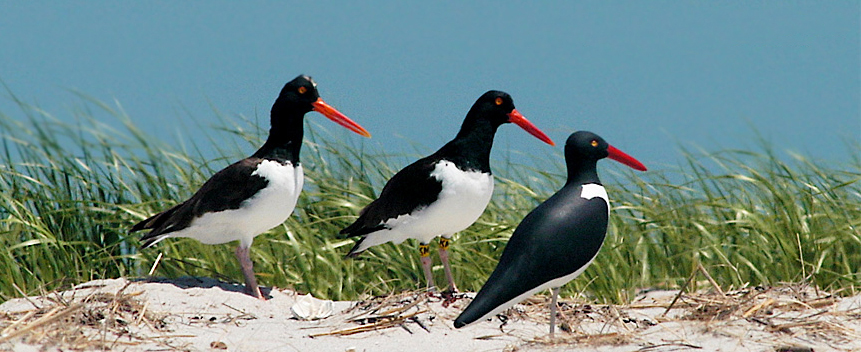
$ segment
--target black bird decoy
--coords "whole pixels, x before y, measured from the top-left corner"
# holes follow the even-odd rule
[[[477,100],[467,114],[456,137],[434,153],[407,166],[394,175],[384,187],[378,198],[365,207],[356,221],[339,233],[362,237],[348,253],[348,257],[355,257],[370,247],[388,242],[400,243],[409,238],[417,239],[420,243],[420,254],[428,289],[435,289],[429,254],[429,241],[441,235],[439,253],[448,283],[448,291],[457,292],[449,263],[447,250],[451,236],[473,224],[484,211],[491,197],[494,183],[490,167],[490,153],[495,133],[500,125],[511,122],[548,144],[553,145],[553,141],[516,110],[510,95],[500,91],[488,91]]]
[[[271,127],[268,138],[262,147],[249,157],[228,166],[215,174],[188,200],[138,223],[131,228],[130,232],[148,229],[152,230],[142,237],[142,248],[148,248],[168,237],[184,237],[193,238],[205,244],[220,244],[236,240],[240,242],[235,252],[245,277],[246,293],[261,299],[265,299],[259,290],[249,255],[249,248],[256,236],[284,222],[292,213],[304,183],[303,170],[299,160],[303,136],[303,122],[305,114],[313,110],[356,133],[366,137],[371,137],[365,129],[320,99],[315,82],[308,76],[300,75],[283,87],[271,110]]]
[[[605,238],[609,215],[609,202],[607,194],[598,177],[596,166],[598,160],[608,157],[640,171],[645,171],[646,167],[640,162],[610,145],[597,135],[590,132],[580,131],[572,134],[566,141],[565,156],[567,167],[567,182],[560,190],[528,214],[516,229],[507,244],[496,267],[475,298],[455,320],[454,327],[460,328],[478,321],[491,318],[506,309],[540,291],[550,288],[552,295],[550,324],[550,338],[554,335],[556,308],[556,301],[560,287],[581,274],[595,258]]]

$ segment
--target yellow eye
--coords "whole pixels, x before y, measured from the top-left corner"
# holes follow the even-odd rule
[[[591,146],[596,147],[600,144],[599,143],[597,140],[592,140],[591,142]]]
[[[495,100],[495,104],[498,105],[502,105],[503,103],[503,98],[499,97],[498,96]]]
[[[298,92],[301,94],[305,94],[307,92],[307,88],[303,86],[301,86],[298,88]]]

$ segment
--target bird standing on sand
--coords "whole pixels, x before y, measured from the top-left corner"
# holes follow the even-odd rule
[[[590,132],[580,131],[572,134],[566,141],[565,154],[568,176],[566,184],[559,191],[537,207],[526,216],[511,236],[495,269],[475,298],[455,320],[454,326],[458,328],[489,318],[542,290],[550,288],[552,293],[550,325],[550,338],[554,335],[556,308],[556,301],[560,287],[581,274],[595,258],[605,238],[609,215],[609,200],[605,189],[600,182],[596,169],[597,161],[607,157],[640,171],[645,171],[646,167],[634,158],[609,145],[599,136]]]
[[[249,256],[249,249],[254,237],[284,222],[291,214],[296,204],[304,182],[303,170],[299,158],[303,135],[304,114],[313,110],[356,133],[366,137],[371,137],[365,129],[323,101],[319,96],[315,82],[309,76],[301,75],[284,85],[271,110],[271,128],[268,138],[262,147],[251,156],[228,166],[215,174],[188,200],[138,223],[131,228],[130,232],[148,229],[152,230],[142,237],[142,248],[148,248],[168,237],[189,237],[206,244],[220,244],[236,240],[240,242],[235,252],[245,277],[247,294],[265,300],[259,289]]]
[[[493,179],[490,168],[490,153],[495,133],[500,125],[511,122],[516,124],[534,136],[551,145],[553,141],[516,110],[510,95],[500,91],[488,91],[477,100],[467,114],[456,137],[434,153],[409,165],[394,175],[384,187],[379,197],[364,208],[355,222],[339,233],[351,236],[362,236],[347,255],[353,258],[372,246],[388,242],[400,243],[409,238],[417,239],[420,243],[420,254],[428,289],[435,289],[429,254],[429,241],[440,235],[439,255],[444,267],[449,291],[457,291],[452,275],[447,250],[451,236],[473,224],[485,210],[493,192]]]

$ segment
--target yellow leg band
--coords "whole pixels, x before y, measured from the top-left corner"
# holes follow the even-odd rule
[[[451,240],[447,238],[443,237],[440,237],[439,244],[439,248],[442,250],[446,250],[449,248]]]
[[[420,256],[423,257],[428,257],[430,254],[430,248],[429,244],[420,244],[419,248]]]

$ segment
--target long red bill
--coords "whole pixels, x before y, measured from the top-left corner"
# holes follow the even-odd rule
[[[541,131],[533,124],[529,121],[520,113],[515,109],[514,109],[508,114],[509,118],[509,122],[514,123],[532,135],[550,145],[555,147],[555,143],[545,134]]]
[[[318,100],[313,103],[313,110],[322,114],[331,120],[348,129],[356,133],[365,137],[371,137],[371,134],[364,128],[331,106],[326,103],[319,97]]]
[[[625,153],[614,147],[610,145],[608,148],[609,158],[616,161],[626,165],[634,169],[641,171],[647,171],[647,168],[639,161]]]

